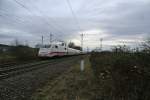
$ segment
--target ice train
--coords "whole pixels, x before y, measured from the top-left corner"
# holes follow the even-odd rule
[[[39,57],[50,57],[59,56],[74,55],[78,55],[82,53],[81,51],[76,49],[71,48],[70,49],[66,43],[53,43],[49,45],[45,45],[40,48],[38,54]]]

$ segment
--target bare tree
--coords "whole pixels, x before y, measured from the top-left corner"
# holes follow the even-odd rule
[[[70,42],[68,45],[68,47],[72,48],[76,45],[72,42]]]
[[[71,42],[68,44],[68,47],[79,50],[81,50],[81,47],[80,46],[76,46],[75,43]]]
[[[143,52],[150,53],[150,38],[149,38],[142,44],[143,50]]]
[[[113,52],[130,52],[130,47],[129,47],[125,45],[121,46],[123,45],[117,45],[119,46],[114,46],[112,49]]]

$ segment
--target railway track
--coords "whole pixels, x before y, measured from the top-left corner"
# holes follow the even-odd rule
[[[0,77],[1,75],[0,82],[0,100],[31,100],[30,98],[35,91],[41,87],[42,87],[50,80],[52,80],[59,76],[60,76],[67,71],[73,66],[77,64],[80,64],[81,56],[73,56],[69,57],[65,57],[52,59],[49,59],[49,61],[44,60],[43,62],[32,63],[25,64],[17,66],[16,65],[14,66],[7,67],[0,69]],[[26,68],[22,68],[23,66]],[[21,68],[19,68],[20,66]]]
[[[41,60],[34,60],[32,61],[28,61],[18,62],[14,62],[2,63],[0,65],[0,69],[7,67],[14,66],[15,65],[19,65],[31,63],[36,62]]]
[[[56,60],[57,59],[43,61],[32,63],[20,65],[11,66],[7,67],[9,66],[0,69],[0,80],[1,80],[11,77],[21,74],[25,73],[26,72],[27,72],[41,68],[45,67],[49,65],[52,65],[61,61],[63,58],[58,59]],[[64,58],[67,60],[71,59],[70,58],[69,56],[68,58]]]
[[[0,68],[11,66],[17,64],[17,62],[10,62],[8,63],[0,64]]]

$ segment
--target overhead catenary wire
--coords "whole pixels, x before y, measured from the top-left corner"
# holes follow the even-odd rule
[[[70,10],[76,23],[77,27],[78,28],[81,33],[82,31],[82,30],[79,22],[77,17],[75,13],[69,0],[66,0],[69,8],[70,8]]]
[[[24,5],[18,1],[16,0],[13,1],[15,2],[22,7],[27,10],[31,13],[33,13],[29,10],[31,9],[29,9]]]
[[[57,26],[59,28],[59,30],[57,29],[57,30],[59,33],[64,33],[63,31],[64,31],[63,28],[60,25],[56,24],[56,22],[52,18],[49,17],[50,20],[51,20],[51,23],[53,23],[53,25],[52,25],[48,23],[48,21],[47,18],[44,18],[42,17],[42,19],[44,19],[45,22],[47,23],[49,26],[53,27],[53,29],[56,29]],[[46,15],[40,9],[38,9],[38,7],[34,5],[32,5],[33,8],[36,9],[41,15]],[[52,21],[54,21],[52,22]],[[60,29],[61,28],[61,29]],[[63,30],[63,31],[62,31]]]
[[[27,10],[30,14],[35,14],[23,4],[16,0],[13,1],[15,2],[21,6],[23,8]],[[62,33],[62,32],[58,30],[54,27],[55,26],[48,23],[50,22],[47,22],[47,20],[45,18],[41,17],[46,24],[55,30],[60,33]],[[40,14],[43,14],[41,13],[43,12],[39,11]]]
[[[8,11],[4,9],[1,9],[0,11],[4,14],[1,16],[6,18],[7,16],[12,22],[13,20],[13,23],[10,24],[14,24],[14,21],[16,23],[21,24],[25,24],[25,20],[22,20],[22,17],[16,15],[14,16],[13,14],[13,17],[6,13],[4,13]],[[13,0],[14,2],[18,4],[18,5],[24,9],[25,9],[29,12],[31,13],[29,9],[25,6],[16,0]],[[30,20],[32,19],[31,17]],[[11,18],[10,19],[10,17],[11,17]],[[32,24],[32,23],[31,22],[31,24]]]
[[[15,23],[18,23],[18,24],[24,24],[24,20],[22,20],[22,18],[20,16],[16,16],[16,15],[12,17],[12,16],[10,16],[10,14],[6,13],[7,11],[3,9],[0,10],[1,15],[0,15],[1,17],[7,18],[7,17],[10,18],[11,21],[15,22]],[[14,24],[14,23],[11,23],[11,24]],[[11,18],[10,18],[11,17]]]

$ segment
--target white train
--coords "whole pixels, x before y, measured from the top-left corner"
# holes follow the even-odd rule
[[[70,48],[65,44],[67,43],[53,43],[50,45],[45,45],[40,48],[38,54],[39,57],[50,57],[59,56],[72,55],[76,55],[81,54],[81,51],[79,50],[74,49]]]

